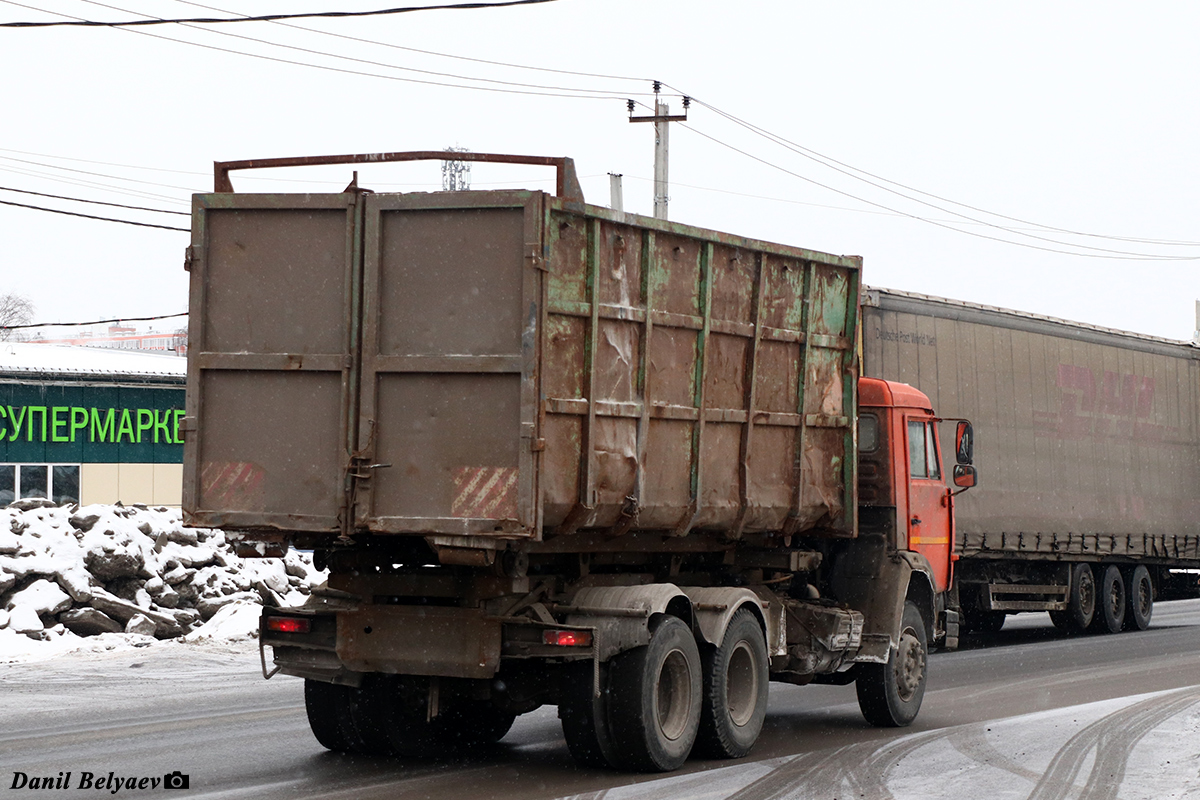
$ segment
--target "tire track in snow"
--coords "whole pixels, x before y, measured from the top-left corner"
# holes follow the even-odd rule
[[[1186,692],[1158,713],[1138,720],[1126,729],[1104,731],[1098,743],[1093,768],[1080,800],[1114,800],[1123,781],[1129,759],[1136,744],[1149,733],[1168,719],[1186,710],[1200,701],[1200,692]]]
[[[1115,797],[1130,753],[1136,743],[1154,728],[1200,700],[1200,693],[1193,687],[1161,696],[1151,698],[1113,712],[1090,724],[1072,737],[1056,754],[1027,800],[1065,800],[1075,789],[1075,781],[1089,755],[1095,750],[1095,757],[1089,779],[1079,800],[1110,800]]]
[[[1042,777],[1042,773],[1032,770],[1008,757],[993,746],[986,736],[988,722],[969,726],[950,738],[949,744],[960,753],[975,762],[990,767],[1002,770],[1035,783]]]

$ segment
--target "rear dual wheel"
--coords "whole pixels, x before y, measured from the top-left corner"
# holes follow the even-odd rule
[[[463,747],[494,743],[505,735],[516,717],[485,702],[457,701],[446,705],[434,720],[429,720],[427,710],[428,682],[420,678],[371,674],[365,676],[360,687],[343,686],[305,679],[306,709],[311,729],[320,744],[330,750],[382,756],[392,755],[409,756],[430,755],[446,745]]]
[[[749,610],[744,609],[735,613],[728,625],[721,644],[716,647],[706,647],[702,655],[704,689],[697,749],[705,755],[715,758],[741,758],[748,754],[760,734],[766,714],[769,676],[765,637],[757,618]]]
[[[701,663],[697,645],[690,628],[677,617],[665,616],[652,631],[649,644],[620,654],[612,659],[610,669],[609,728],[612,732],[613,765],[619,768],[646,772],[675,770],[685,762],[697,737],[701,715],[702,691]]]

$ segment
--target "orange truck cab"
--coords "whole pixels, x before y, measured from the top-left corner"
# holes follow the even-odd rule
[[[952,597],[955,532],[954,499],[957,492],[947,484],[947,472],[960,491],[975,484],[976,476],[971,464],[972,436],[969,421],[957,420],[954,466],[947,469],[942,460],[937,417],[928,396],[907,384],[864,377],[858,383],[859,407],[858,437],[860,530],[865,535],[882,535],[890,552],[904,556],[931,579],[933,612],[946,621],[947,646],[954,646],[957,632],[957,604]]]

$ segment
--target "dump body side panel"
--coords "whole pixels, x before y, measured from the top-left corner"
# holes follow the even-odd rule
[[[974,423],[980,486],[956,498],[958,549],[961,556],[1055,558],[1066,556],[1151,558],[1165,561],[1200,560],[1200,411],[1200,352],[1185,345],[961,303],[872,289],[865,294],[863,339],[863,374],[910,383],[928,394],[940,417],[966,417]]]
[[[542,337],[545,459],[543,492],[546,530],[564,534],[588,527],[619,534],[632,530],[664,530],[680,535],[696,529],[745,532],[816,527],[850,536],[855,529],[853,436],[856,366],[852,345],[856,330],[859,262],[571,204],[551,202],[548,223],[547,313]]]

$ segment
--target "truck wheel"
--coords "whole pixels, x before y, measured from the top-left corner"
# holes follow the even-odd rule
[[[649,644],[620,654],[611,661],[610,721],[612,730],[617,733],[613,741],[618,767],[640,771],[671,771],[681,766],[690,754],[698,732],[701,708],[703,682],[698,647],[689,627],[679,618],[666,615],[652,631]]]
[[[360,687],[348,687],[346,694],[346,713],[349,723],[346,731],[350,751],[368,755],[395,755],[397,751],[393,744],[393,729],[398,726],[395,713],[398,701],[393,680],[388,676],[370,674],[365,676]]]
[[[892,651],[887,664],[861,663],[857,668],[856,690],[861,712],[869,723],[878,727],[901,727],[909,725],[916,717],[921,705],[926,684],[928,644],[925,621],[914,602],[906,601],[903,614],[899,647]]]
[[[1091,567],[1085,563],[1078,563],[1072,568],[1067,614],[1068,630],[1077,633],[1085,631],[1091,624],[1094,618],[1096,610],[1096,586]]]
[[[1104,570],[1097,588],[1097,606],[1092,625],[1094,630],[1099,633],[1117,633],[1121,631],[1124,621],[1126,605],[1125,583],[1118,567],[1110,564]]]
[[[1126,588],[1127,604],[1124,623],[1125,630],[1146,630],[1149,626],[1153,611],[1153,586],[1148,569],[1144,565],[1139,565],[1130,573]]]
[[[492,744],[501,740],[509,731],[515,720],[515,714],[504,712],[497,708],[489,702],[462,702],[443,710],[431,723],[431,734],[439,741],[452,746],[467,747]]]
[[[305,705],[310,727],[315,737],[322,746],[330,750],[343,752],[353,750],[351,738],[346,735],[352,724],[349,718],[347,694],[349,687],[309,679],[305,679]]]
[[[594,693],[594,666],[591,660],[573,662],[565,666],[562,673],[558,713],[569,750],[576,763],[584,767],[602,768],[616,765],[615,755],[609,734],[608,696],[605,688],[608,665],[601,664],[601,694],[598,698]]]
[[[732,617],[719,647],[706,648],[701,657],[703,680],[703,699],[696,747],[707,756],[715,758],[740,758],[748,754],[760,734],[766,714],[769,676],[765,638],[757,619],[750,611],[743,609]]]

